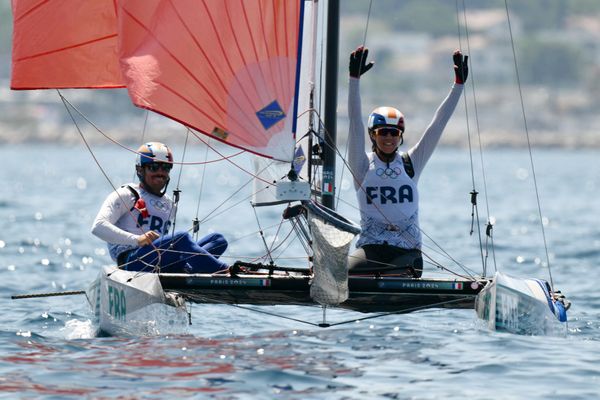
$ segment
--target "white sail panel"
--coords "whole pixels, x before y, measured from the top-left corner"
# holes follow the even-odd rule
[[[307,0],[304,5],[302,26],[301,53],[299,64],[299,82],[297,92],[297,114],[295,130],[297,143],[292,162],[276,162],[258,159],[254,160],[255,173],[257,177],[254,181],[253,197],[252,202],[256,205],[267,205],[279,202],[276,190],[276,182],[286,178],[289,171],[293,168],[303,182],[308,180],[308,158],[310,154],[307,134],[311,128],[316,115],[312,112],[311,97],[318,100],[318,87],[315,81],[315,74],[317,54],[316,46],[317,40],[317,26],[320,13],[319,8],[319,3]]]

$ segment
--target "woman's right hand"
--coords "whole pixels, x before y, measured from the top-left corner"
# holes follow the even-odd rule
[[[154,240],[159,238],[160,236],[157,232],[153,231],[149,231],[139,236],[137,240],[139,246],[145,246],[151,244]]]

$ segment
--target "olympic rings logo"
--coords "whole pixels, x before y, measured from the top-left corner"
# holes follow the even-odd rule
[[[165,202],[158,200],[151,199],[151,204],[157,209],[161,211],[165,212],[169,210],[169,204],[166,202]]]
[[[389,168],[378,168],[376,171],[376,175],[385,179],[386,178],[395,179],[399,176],[401,175],[401,170],[399,167],[391,168],[387,167]]]

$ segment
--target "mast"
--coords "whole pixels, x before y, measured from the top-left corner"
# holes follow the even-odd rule
[[[322,171],[323,175],[322,202],[327,208],[334,209],[335,187],[335,172],[337,125],[336,121],[337,111],[337,87],[339,40],[339,13],[340,5],[339,0],[329,0],[327,12],[326,54],[324,104],[324,137],[325,145],[323,151],[323,164]]]

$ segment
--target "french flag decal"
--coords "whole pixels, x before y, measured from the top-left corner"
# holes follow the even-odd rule
[[[333,193],[333,186],[331,182],[324,182],[323,187],[323,193],[329,193],[329,194]]]
[[[463,283],[458,282],[453,284],[453,289],[458,290],[462,290],[463,288]]]

